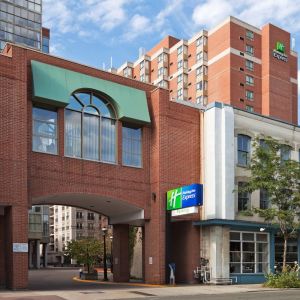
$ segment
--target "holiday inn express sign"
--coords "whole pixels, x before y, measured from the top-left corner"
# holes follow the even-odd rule
[[[281,42],[277,41],[275,46],[276,46],[274,50],[273,51],[273,57],[278,58],[276,59],[281,60],[285,62],[289,61],[288,60],[288,56],[285,53],[285,45]]]
[[[192,184],[192,185],[180,187],[169,191],[167,193],[167,210],[174,210],[195,206],[199,206],[203,204],[203,185],[201,184]]]

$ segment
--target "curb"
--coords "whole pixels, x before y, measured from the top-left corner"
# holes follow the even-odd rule
[[[153,284],[135,283],[129,283],[127,282],[123,283],[119,283],[107,281],[93,280],[87,280],[81,279],[75,276],[71,279],[78,282],[89,283],[105,284],[108,285],[123,285],[128,286],[145,287],[154,287],[158,288],[169,287],[166,285],[157,285]]]

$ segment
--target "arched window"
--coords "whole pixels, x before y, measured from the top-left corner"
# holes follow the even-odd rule
[[[82,158],[92,160],[99,160],[104,162],[115,163],[116,161],[116,116],[112,105],[106,100],[92,92],[78,92],[71,95],[69,104],[65,110],[65,156]]]

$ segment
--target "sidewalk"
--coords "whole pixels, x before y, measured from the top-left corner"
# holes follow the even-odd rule
[[[6,291],[0,292],[0,299],[6,300],[21,299],[27,300],[26,299],[47,300],[59,300],[63,299],[72,300],[93,300],[116,299],[148,298],[151,296],[163,297],[168,296],[181,296],[184,300],[183,296],[204,295],[239,293],[260,291],[274,291],[274,289],[264,288],[260,285],[228,285],[224,286],[194,285],[175,286],[145,287],[141,288],[136,284],[136,288],[128,289],[119,289],[116,283],[116,289],[101,289],[101,284],[99,284],[99,289],[88,290],[70,291],[20,291],[14,292]]]

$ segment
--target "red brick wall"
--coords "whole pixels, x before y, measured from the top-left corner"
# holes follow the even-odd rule
[[[0,124],[0,143],[5,146],[0,148],[0,162],[1,166],[0,181],[0,199],[6,199],[0,205],[11,206],[7,210],[7,264],[10,271],[9,286],[13,288],[25,288],[27,283],[27,254],[11,254],[11,242],[27,242],[27,210],[32,198],[67,193],[88,193],[115,198],[145,209],[145,215],[148,220],[145,225],[145,278],[147,282],[163,283],[165,279],[165,217],[166,191],[175,186],[197,182],[200,173],[199,124],[199,113],[196,109],[169,102],[168,90],[158,89],[150,85],[37,52],[14,46],[12,58],[0,56],[1,113]],[[125,167],[121,165],[121,126],[119,122],[118,165],[112,165],[64,157],[63,134],[64,114],[62,109],[58,109],[59,129],[59,155],[50,155],[31,151],[31,130],[32,86],[30,63],[32,59],[133,87],[146,91],[149,109],[152,121],[151,126],[143,127],[143,169]],[[151,196],[153,192],[157,194],[155,202]],[[149,257],[153,257],[153,264],[149,266]],[[0,275],[5,271],[1,267]]]

